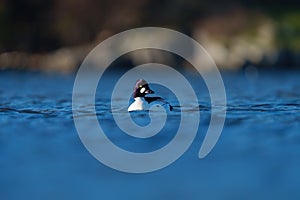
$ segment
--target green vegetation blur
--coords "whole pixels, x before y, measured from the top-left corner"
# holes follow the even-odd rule
[[[92,47],[112,35],[128,29],[146,26],[155,26],[169,28],[182,32],[194,38],[202,44],[212,56],[218,66],[228,69],[237,69],[248,63],[261,66],[268,66],[273,65],[298,67],[300,62],[299,56],[300,48],[300,1],[296,0],[256,0],[252,1],[232,0],[214,0],[210,1],[188,0],[131,0],[125,1],[114,0],[0,0],[0,68],[17,67],[23,63],[23,68],[39,69],[40,60],[50,53],[55,60],[55,55],[62,50],[66,50],[77,58],[65,66],[57,62],[59,67],[54,67],[54,70],[66,68],[66,71],[73,71],[75,65],[79,63]],[[30,61],[26,60],[30,56]]]

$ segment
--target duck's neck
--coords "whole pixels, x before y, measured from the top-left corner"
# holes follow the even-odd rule
[[[137,101],[143,101],[144,99],[144,97],[135,97],[134,100]]]

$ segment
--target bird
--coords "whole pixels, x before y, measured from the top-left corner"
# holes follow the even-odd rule
[[[166,101],[163,98],[154,96],[155,97],[151,96],[151,97],[145,95],[152,94],[154,94],[154,91],[150,89],[149,85],[146,81],[142,79],[138,79],[136,82],[133,93],[134,102],[128,107],[128,110],[129,112],[134,111],[149,110],[150,107],[152,103],[157,104],[159,104],[165,107],[171,111],[173,110],[173,107]]]

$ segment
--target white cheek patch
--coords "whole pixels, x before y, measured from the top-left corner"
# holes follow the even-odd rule
[[[140,89],[140,93],[144,93],[146,89],[144,87]]]

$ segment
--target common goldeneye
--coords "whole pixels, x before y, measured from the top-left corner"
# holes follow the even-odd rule
[[[163,106],[168,108],[171,112],[173,108],[173,107],[161,97],[146,97],[147,94],[153,94],[154,92],[150,89],[148,84],[145,80],[141,79],[138,79],[136,83],[134,89],[133,97],[135,101],[128,107],[128,111],[147,110],[149,110],[151,102],[152,103],[159,104]]]

